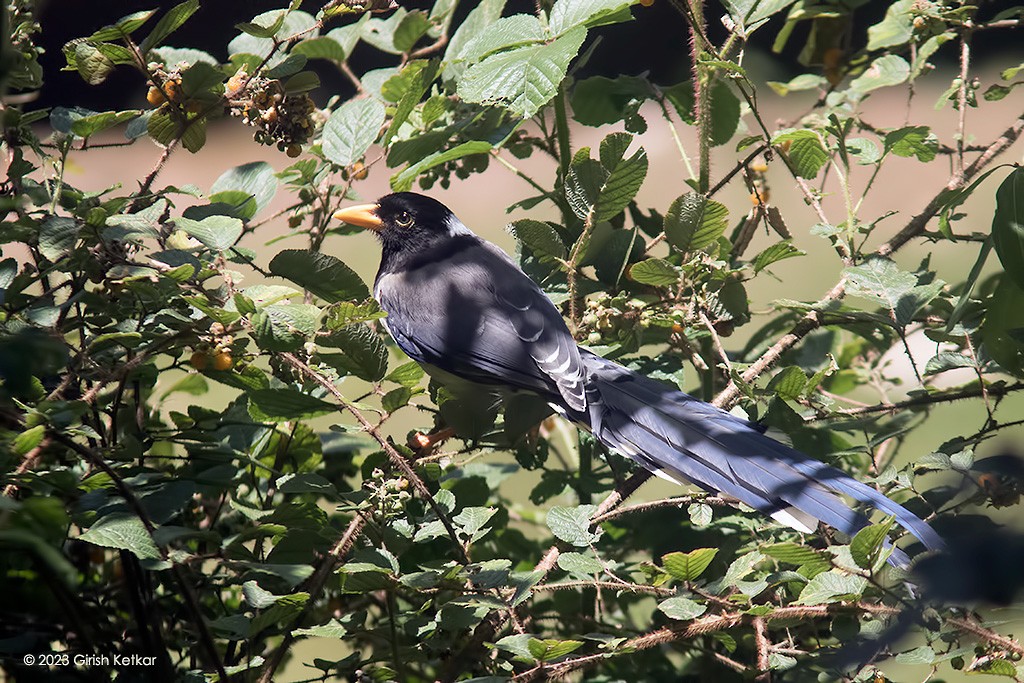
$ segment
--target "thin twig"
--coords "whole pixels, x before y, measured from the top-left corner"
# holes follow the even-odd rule
[[[343,561],[353,547],[356,540],[362,533],[368,519],[361,513],[357,513],[335,545],[331,549],[320,561],[314,573],[305,585],[305,591],[310,595],[299,615],[293,622],[296,626],[300,625],[310,613],[321,591],[339,563]],[[258,683],[270,683],[276,670],[283,661],[295,638],[293,629],[289,629],[276,649],[268,658],[261,672]]]

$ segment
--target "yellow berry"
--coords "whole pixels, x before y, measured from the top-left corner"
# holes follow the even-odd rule
[[[152,86],[148,89],[147,100],[152,106],[159,106],[165,101],[165,97],[159,88]]]
[[[225,351],[222,351],[215,356],[213,360],[213,369],[220,371],[225,371],[230,369],[233,364],[233,359],[230,353]]]
[[[193,368],[201,371],[206,369],[209,365],[211,359],[209,354],[203,351],[195,351],[190,358],[190,363]]]
[[[364,164],[360,161],[356,161],[351,166],[350,176],[357,180],[362,180],[368,177],[368,172]]]

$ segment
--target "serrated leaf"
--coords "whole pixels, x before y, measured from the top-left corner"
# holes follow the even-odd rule
[[[162,43],[167,37],[187,21],[199,8],[199,0],[186,0],[167,11],[159,20],[156,25],[146,38],[142,41],[139,47],[141,53],[145,54]]]
[[[799,566],[823,562],[828,563],[827,559],[815,550],[792,542],[784,542],[767,546],[761,549],[763,553],[781,562]]]
[[[601,535],[600,528],[595,532],[590,532],[590,518],[597,508],[593,505],[581,505],[574,508],[555,506],[548,511],[546,520],[548,526],[556,537],[563,541],[579,547],[587,546],[596,541]]]
[[[74,53],[75,65],[79,73],[85,81],[91,85],[97,85],[102,83],[114,68],[114,62],[95,46],[87,41],[76,44]]]
[[[516,14],[511,16],[501,18],[489,25],[474,38],[468,42],[459,56],[461,59],[473,62],[499,51],[544,41],[547,37],[539,19],[531,14]]]
[[[783,260],[795,257],[806,255],[806,252],[792,245],[791,240],[783,240],[770,246],[758,254],[753,261],[753,266],[756,274],[770,265]]]
[[[1015,168],[1000,185],[996,192],[996,207],[992,222],[992,233],[995,249],[1006,275],[1014,280],[1018,288],[1024,289],[1024,168]]]
[[[49,216],[40,224],[38,243],[40,253],[50,261],[56,261],[69,253],[76,242],[80,226],[75,219],[63,216]]]
[[[80,541],[85,541],[100,546],[114,548],[130,551],[140,559],[159,559],[161,555],[157,547],[142,521],[136,516],[125,513],[113,513],[101,518],[78,537]]]
[[[466,507],[457,515],[452,518],[452,522],[460,527],[460,530],[465,534],[470,537],[471,542],[475,542],[489,531],[485,527],[487,523],[497,512],[497,508],[489,507]]]
[[[673,597],[665,600],[658,604],[658,609],[671,619],[684,621],[694,619],[705,613],[707,609],[707,605],[695,601],[686,597]]]
[[[305,628],[300,628],[292,631],[292,636],[304,636],[324,638],[342,639],[348,635],[348,629],[336,619],[332,619],[328,623]]]
[[[385,379],[399,384],[407,388],[412,388],[419,384],[425,374],[421,366],[413,360],[395,367],[385,378]]]
[[[898,0],[890,5],[882,21],[868,28],[868,42],[867,51],[872,52],[885,48],[904,45],[911,41],[914,31],[912,9],[915,0]]]
[[[325,253],[302,250],[285,250],[276,255],[269,264],[270,271],[306,289],[323,300],[334,303],[353,299],[358,300],[366,299],[369,295],[369,290],[358,275],[342,261]]]
[[[71,132],[79,137],[86,138],[108,129],[119,124],[134,118],[141,114],[141,110],[129,110],[120,112],[111,111],[98,113],[73,120],[70,128]]]
[[[601,573],[605,569],[600,561],[591,555],[572,552],[561,553],[558,558],[558,567],[569,573],[589,576]]]
[[[213,215],[198,221],[183,217],[174,219],[175,225],[189,235],[195,238],[212,251],[221,253],[231,248],[240,238],[244,230],[244,225],[240,219],[222,215]]]
[[[687,511],[691,524],[696,527],[704,527],[711,523],[713,516],[713,510],[711,506],[705,503],[694,503],[688,506]]]
[[[379,336],[363,324],[354,324],[334,331],[328,336],[318,338],[318,345],[327,347],[338,348],[341,354],[323,354],[324,360],[367,381],[376,382],[383,378],[387,370],[388,353],[385,345]]]
[[[938,141],[927,126],[913,126],[899,129],[886,134],[884,141],[885,149],[900,157],[915,157],[922,162],[928,162],[934,159],[938,150]]]
[[[780,133],[773,137],[772,145],[783,145],[788,142],[790,147],[785,152],[796,173],[800,177],[810,179],[815,177],[828,160],[828,154],[818,134],[812,130],[800,129]]]
[[[531,638],[528,642],[527,646],[529,651],[533,658],[539,661],[551,661],[566,656],[583,645],[583,641],[571,640],[566,640],[546,639],[542,640],[535,638]]]
[[[664,230],[669,243],[683,253],[698,250],[715,243],[726,229],[728,220],[728,209],[722,204],[695,192],[688,192],[675,200],[670,206],[664,217]]]
[[[882,305],[888,310],[893,321],[898,327],[903,327],[910,323],[916,313],[936,296],[944,285],[943,281],[934,281],[926,285],[917,285],[918,279],[914,274],[901,270],[892,260],[881,257],[873,257],[860,265],[847,268],[844,273],[847,278],[847,290],[851,295],[863,297]]]
[[[255,339],[260,348],[270,351],[290,351],[299,347],[316,332],[321,311],[315,306],[307,304],[275,304],[264,307],[251,317]]]
[[[924,371],[924,375],[932,375],[941,373],[949,370],[963,368],[976,367],[975,361],[970,357],[964,354],[956,352],[940,352],[927,361]]]
[[[864,94],[880,88],[897,85],[906,81],[910,73],[910,67],[906,60],[896,55],[889,54],[875,59],[867,70],[850,83],[849,89],[857,93]]]
[[[842,573],[838,571],[828,571],[816,575],[804,587],[796,604],[811,605],[824,604],[842,601],[858,599],[863,593],[867,586],[867,579],[863,577]]]
[[[872,570],[875,566],[884,550],[884,545],[893,524],[892,517],[888,521],[878,524],[873,524],[863,528],[856,533],[850,543],[850,552],[857,565],[863,569]]]
[[[509,229],[513,236],[525,245],[540,259],[548,258],[561,259],[566,258],[566,248],[557,231],[549,223],[528,219],[523,219],[510,224]]]
[[[267,162],[259,161],[240,165],[226,171],[220,175],[211,188],[211,195],[227,191],[240,191],[250,195],[255,206],[254,214],[266,208],[275,196],[278,184],[274,169]],[[212,201],[216,200],[211,196]]]
[[[580,27],[571,30],[550,43],[533,45],[494,54],[467,69],[458,80],[458,94],[467,102],[502,106],[517,116],[530,119],[557,94],[558,86],[565,77],[569,62],[575,57],[586,36],[586,29]]]
[[[324,156],[330,161],[340,166],[348,166],[362,158],[377,138],[384,123],[386,116],[384,105],[371,97],[358,100],[349,100],[337,110],[333,112],[324,127],[321,140]]]
[[[276,422],[309,418],[336,412],[336,406],[320,399],[292,389],[283,388],[250,390],[247,394],[250,402],[249,412],[253,419],[266,422]]]
[[[593,27],[608,23],[608,20],[623,12],[632,4],[631,0],[557,0],[552,7],[549,17],[549,29],[553,35],[560,35],[568,31],[582,27]],[[623,13],[624,18],[631,18],[628,13]]]
[[[442,164],[475,154],[481,154],[489,152],[492,148],[491,143],[484,141],[472,141],[459,144],[453,148],[440,152],[433,153],[404,169],[392,177],[390,181],[391,187],[395,192],[409,191],[412,187],[413,183],[421,173]]]
[[[388,413],[392,413],[408,404],[412,396],[411,390],[407,387],[402,386],[388,392],[381,397],[381,405],[383,410]]]
[[[652,258],[633,264],[629,269],[629,278],[637,282],[657,287],[673,286],[679,283],[680,273],[679,269],[667,260],[658,258]]]
[[[662,563],[666,571],[674,578],[684,581],[692,581],[698,578],[707,568],[718,552],[718,548],[699,548],[687,553],[677,552],[667,554],[662,557]]]
[[[791,366],[784,369],[772,377],[767,388],[769,392],[777,394],[781,398],[789,400],[794,400],[802,397],[808,388],[808,379],[802,368],[795,366]]]

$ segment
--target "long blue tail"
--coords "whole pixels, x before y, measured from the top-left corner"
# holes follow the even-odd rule
[[[686,480],[710,492],[720,492],[799,529],[810,532],[820,521],[850,536],[870,523],[867,518],[847,505],[836,493],[841,493],[890,515],[930,550],[944,549],[944,541],[925,521],[878,492],[841,471],[761,434],[758,426],[581,349],[588,374],[589,428],[603,444],[654,472],[678,481]],[[889,561],[898,566],[909,566],[909,557],[896,548]]]

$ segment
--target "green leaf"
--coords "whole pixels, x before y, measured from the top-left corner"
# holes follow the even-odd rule
[[[401,386],[388,392],[381,397],[381,405],[383,410],[387,413],[392,413],[408,404],[412,396],[412,392],[408,387]]]
[[[767,546],[761,549],[763,553],[781,562],[798,566],[820,563],[829,564],[828,559],[818,552],[805,546],[790,542],[784,542]]]
[[[713,508],[709,505],[705,503],[694,503],[688,506],[687,511],[691,524],[696,527],[704,527],[711,523],[713,516]]]
[[[553,259],[564,260],[566,256],[566,248],[557,231],[548,223],[530,219],[523,219],[512,223],[509,227],[510,231],[515,238],[530,249],[540,260],[548,260]]]
[[[204,93],[223,83],[226,77],[222,70],[205,62],[200,61],[193,64],[183,71],[181,75],[181,88],[184,96],[190,98]]]
[[[659,258],[652,258],[633,264],[629,270],[629,277],[636,282],[657,287],[673,286],[679,283],[680,273],[679,269],[667,260]]]
[[[827,81],[824,77],[814,74],[802,74],[795,77],[788,82],[784,83],[775,81],[768,81],[767,85],[780,96],[786,96],[791,92],[806,91],[827,86]]]
[[[914,5],[915,0],[898,0],[890,5],[882,21],[868,28],[868,44],[866,49],[870,52],[877,51],[889,47],[903,46],[911,41],[914,29],[911,10]]]
[[[530,638],[528,642],[528,649],[533,658],[539,661],[552,661],[568,655],[583,645],[583,641],[571,640],[563,640]]]
[[[344,61],[347,54],[343,46],[329,34],[327,35],[302,41],[297,44],[291,49],[291,53],[301,55],[309,59],[322,59],[339,62]]]
[[[260,348],[270,351],[289,351],[297,349],[316,332],[321,311],[315,306],[304,304],[274,304],[265,307],[252,316],[253,335]]]
[[[215,195],[227,191],[241,191],[251,196],[254,204],[253,216],[268,206],[276,193],[278,183],[274,170],[268,163],[260,161],[243,164],[232,168],[220,175],[211,188],[211,201],[216,201]]]
[[[849,294],[862,297],[880,304],[887,309],[893,322],[899,327],[903,327],[910,323],[917,312],[935,297],[945,284],[938,280],[925,285],[917,285],[918,279],[915,275],[901,270],[892,260],[881,257],[873,257],[858,266],[849,267],[844,272],[847,279],[847,290]]]
[[[131,552],[141,560],[154,559],[160,559],[161,555],[157,547],[142,521],[136,516],[126,513],[113,513],[101,518],[78,537],[80,541],[85,541],[98,546],[121,549]]]
[[[586,36],[586,28],[575,28],[552,42],[519,48],[495,54],[472,66],[464,72],[458,82],[458,94],[467,102],[502,106],[518,117],[529,118],[535,114],[555,96],[559,85],[565,77],[569,62],[575,57]]]
[[[855,534],[850,543],[850,553],[857,565],[863,569],[870,570],[874,569],[885,549],[885,542],[888,538],[888,533],[893,525],[893,519],[891,518],[885,522],[878,524],[873,524],[863,528]]]
[[[1010,678],[1014,680],[1018,680],[1019,674],[1016,663],[1008,659],[996,657],[991,657],[980,661],[967,672],[973,674],[977,673],[1002,676]]]
[[[561,553],[558,558],[558,566],[563,570],[572,574],[590,576],[604,572],[604,567],[600,561],[595,557],[589,554],[584,554],[572,552]]]
[[[420,365],[414,361],[409,361],[393,369],[385,378],[386,380],[397,383],[407,388],[412,388],[418,385],[424,376],[424,371]]]
[[[707,605],[695,601],[689,598],[680,596],[667,599],[658,604],[658,609],[671,619],[683,621],[695,619],[705,613],[707,609]]]
[[[726,229],[728,218],[728,209],[723,205],[695,192],[689,192],[674,200],[664,218],[664,230],[669,243],[682,252],[699,250],[716,242]]]
[[[23,456],[35,448],[41,443],[46,431],[46,425],[40,424],[29,428],[20,433],[13,441],[11,445],[13,453],[18,456]]]
[[[497,512],[497,508],[489,507],[466,507],[457,515],[452,518],[452,522],[460,527],[461,532],[470,537],[470,542],[474,542],[485,535],[490,530],[485,527],[487,523]]]
[[[185,149],[192,153],[196,153],[205,145],[207,121],[206,117],[191,117],[187,124],[182,131],[181,143]]]
[[[683,581],[692,581],[698,578],[710,564],[718,552],[718,548],[699,548],[687,553],[677,552],[667,554],[662,557],[662,563],[665,569],[673,578]]]
[[[91,85],[97,85],[102,83],[114,68],[114,62],[95,46],[88,42],[80,42],[75,47],[74,57],[76,68],[84,80]]]
[[[467,44],[459,57],[464,60],[475,62],[495,52],[525,45],[539,43],[545,40],[547,36],[539,19],[532,14],[518,14],[502,18],[489,25]]]
[[[755,273],[759,272],[771,264],[790,258],[806,255],[806,252],[793,246],[790,240],[783,240],[770,246],[756,256],[753,262]]]
[[[286,279],[304,288],[325,301],[332,302],[367,299],[370,291],[360,277],[342,261],[325,253],[302,250],[285,250],[276,255],[269,264],[270,272]]]
[[[198,221],[183,217],[173,219],[177,227],[198,240],[205,246],[212,251],[221,253],[233,247],[240,238],[244,230],[243,222],[237,218],[221,215],[213,215]]]
[[[460,76],[463,71],[463,57],[467,48],[488,27],[500,19],[506,0],[481,0],[470,12],[451,37],[444,56],[444,78],[448,80]]]
[[[986,351],[1004,370],[1018,377],[1024,377],[1024,344],[1013,336],[1020,330],[1024,330],[1024,290],[1019,287],[1009,273],[1004,272],[1001,276],[998,284],[988,303],[988,307],[981,331],[981,337]]]
[[[906,81],[910,73],[910,67],[906,60],[899,56],[890,54],[875,59],[867,70],[850,83],[849,89],[862,95],[880,88],[897,85]]]
[[[326,325],[331,330],[338,329],[354,323],[363,322],[382,318],[386,316],[385,312],[381,310],[377,302],[371,298],[367,299],[360,303],[349,301],[340,302],[329,307]]]
[[[859,599],[867,586],[867,578],[847,574],[834,570],[817,574],[805,585],[796,604],[811,605],[824,604]]]
[[[617,21],[621,18],[632,19],[627,11],[633,0],[556,0],[551,9],[548,23],[549,29],[553,35],[558,36],[572,30],[584,27],[593,27]]]
[[[789,6],[793,4],[794,0],[726,0],[725,4],[728,8],[730,14],[739,25],[745,28],[747,35],[762,22]]]
[[[938,141],[927,126],[913,126],[899,129],[886,134],[884,141],[885,149],[900,157],[915,157],[922,162],[928,162],[934,159],[938,150]]]
[[[44,220],[40,226],[38,246],[41,254],[50,261],[56,261],[69,253],[75,244],[80,226],[75,219],[68,217],[51,215]]]
[[[773,376],[767,387],[768,391],[777,395],[784,400],[795,400],[801,398],[809,387],[807,386],[808,382],[807,376],[801,368],[796,366],[790,366]]]
[[[145,55],[151,50],[159,45],[170,35],[186,22],[199,8],[199,0],[187,0],[170,9],[162,16],[148,36],[143,40],[139,47],[141,53]]]
[[[393,34],[393,45],[399,52],[406,52],[412,49],[419,40],[431,28],[431,23],[426,13],[421,10],[414,10],[408,12],[399,22]]]
[[[555,536],[563,541],[579,547],[587,546],[595,542],[601,535],[600,528],[595,532],[590,532],[590,518],[597,508],[593,505],[581,505],[574,508],[557,506],[550,509],[547,514],[547,524]]]
[[[79,137],[86,138],[141,115],[141,110],[127,110],[118,112],[110,111],[95,114],[76,119],[71,124],[71,132]]]
[[[418,60],[407,63],[399,74],[389,79],[382,91],[387,90],[387,86],[397,80],[405,86],[401,94],[390,124],[382,140],[382,145],[388,145],[400,128],[408,119],[437,75],[437,62],[422,60]]]
[[[487,153],[493,148],[489,142],[481,141],[471,141],[459,144],[455,147],[442,152],[436,152],[409,166],[393,176],[390,181],[391,187],[394,191],[399,192],[410,190],[416,178],[423,172],[435,167],[470,155]]]
[[[992,222],[992,234],[996,252],[1007,276],[1013,278],[1018,287],[1024,290],[1024,168],[1015,168],[1000,185],[996,192],[996,207]]]
[[[828,154],[818,134],[808,129],[781,132],[772,138],[772,145],[781,145],[786,142],[790,143],[789,149],[785,153],[793,166],[796,173],[799,177],[810,179],[815,177],[828,160]]]
[[[362,158],[378,136],[386,118],[385,106],[371,97],[358,100],[349,100],[337,110],[333,112],[324,127],[322,137],[322,147],[324,155],[328,160],[340,166],[348,166]]]
[[[336,619],[332,619],[326,623],[306,628],[300,628],[292,631],[292,636],[306,636],[323,638],[342,639],[348,634],[348,628]]]
[[[333,331],[330,335],[318,338],[317,343],[322,346],[340,349],[340,354],[322,354],[325,361],[365,380],[375,382],[381,380],[385,375],[387,370],[388,354],[387,349],[379,335],[370,330],[366,325],[356,324]]]
[[[599,126],[617,123],[624,118],[628,107],[653,96],[653,89],[650,83],[644,78],[620,75],[615,80],[600,75],[578,81],[573,86],[571,101],[574,119],[581,124],[589,126]]]
[[[338,408],[330,403],[293,389],[283,388],[272,389],[268,388],[246,392],[249,399],[249,414],[255,420],[262,422],[280,422],[290,420],[306,419],[336,412]]]
[[[266,12],[254,18],[252,22],[244,22],[236,24],[235,28],[249,35],[259,38],[271,38],[281,28],[288,13],[286,9],[280,9]]]
[[[924,371],[924,375],[930,375],[939,374],[946,371],[954,369],[976,367],[975,361],[967,355],[955,352],[940,352],[927,361]]]

